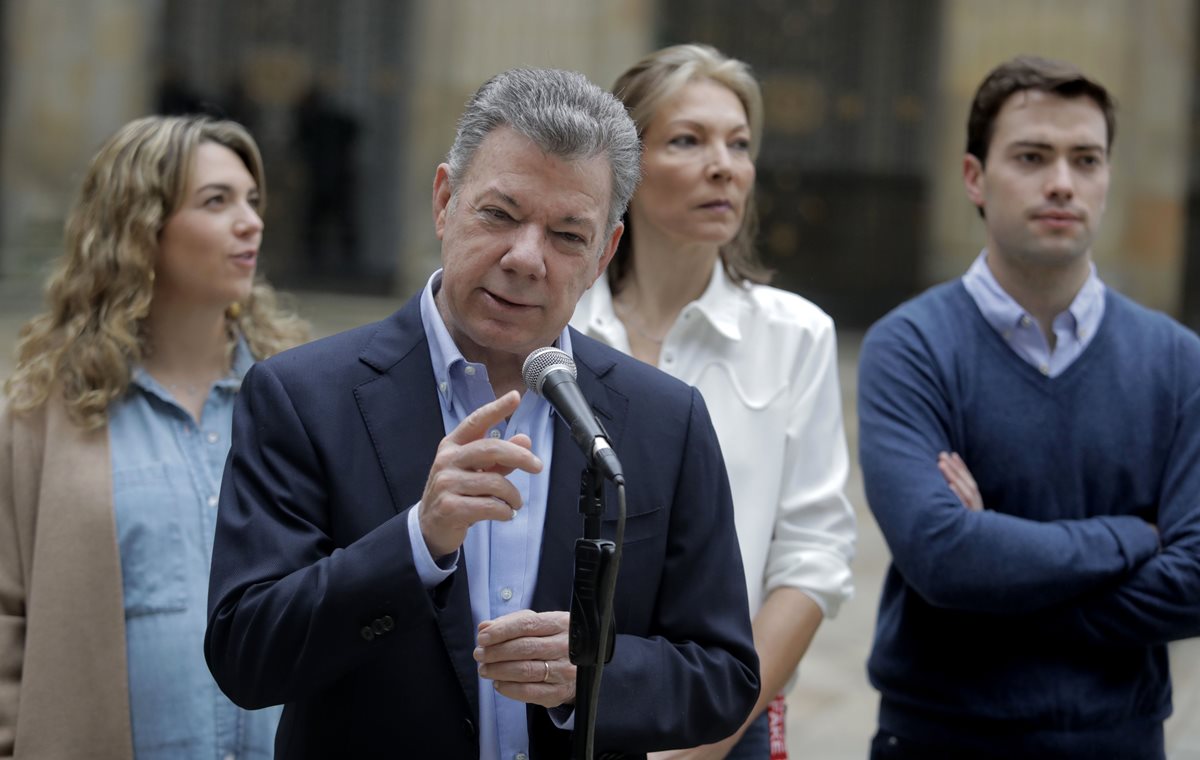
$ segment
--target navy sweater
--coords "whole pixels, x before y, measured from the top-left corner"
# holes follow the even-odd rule
[[[859,382],[860,452],[867,497],[893,555],[880,603],[875,642],[867,670],[882,695],[881,723],[902,722],[911,739],[914,726],[927,725],[926,739],[953,733],[1044,731],[1086,734],[1119,724],[1158,725],[1171,711],[1166,642],[1200,634],[1200,338],[1175,322],[1109,290],[1101,328],[1081,357],[1057,378],[1048,378],[1015,354],[985,320],[959,280],[935,288],[891,312],[868,332],[862,348]],[[977,481],[987,512],[964,509],[935,467],[938,451],[959,451]]]

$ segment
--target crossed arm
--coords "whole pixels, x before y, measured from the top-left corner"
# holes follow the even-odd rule
[[[1200,451],[1195,433],[1195,408],[1185,412],[1184,421],[1191,415],[1192,422],[1180,427],[1193,433],[1181,436],[1166,467],[1167,476],[1159,516],[1165,530],[1160,551],[1138,567],[1132,574],[1114,587],[1090,594],[1052,616],[1047,627],[1063,635],[1082,637],[1093,642],[1137,645],[1163,643],[1200,634],[1200,478],[1196,478],[1196,462],[1200,462]],[[936,465],[948,486],[969,511],[984,511],[986,507],[970,470],[958,454],[941,452]],[[1157,536],[1159,531],[1158,525],[1150,525]]]
[[[864,344],[860,377],[860,406],[862,461],[868,499],[893,552],[895,564],[914,589],[934,605],[994,614],[1030,614],[1030,620],[1060,635],[1115,645],[1159,643],[1200,634],[1200,467],[1200,390],[1181,403],[1168,455],[1163,466],[1155,526],[1133,515],[1105,515],[1073,520],[1036,521],[988,509],[965,461],[953,452],[951,410],[942,381],[928,357],[893,335],[877,336]]]
[[[905,326],[892,324],[888,330],[871,332],[863,344],[859,381],[860,455],[868,501],[892,552],[895,565],[913,589],[933,606],[1002,615],[1036,613],[1076,603],[1087,595],[1123,580],[1158,551],[1158,537],[1149,524],[1134,515],[1106,515],[1086,518],[1042,521],[991,510],[964,508],[964,501],[976,506],[970,484],[953,465],[953,456],[940,462],[950,475],[951,487],[939,467],[939,454],[953,451],[953,405],[945,376],[918,339],[904,333]]]

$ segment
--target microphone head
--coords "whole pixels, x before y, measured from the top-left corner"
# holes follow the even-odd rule
[[[535,350],[529,354],[524,362],[522,371],[523,379],[527,387],[540,397],[542,386],[547,375],[554,370],[563,370],[568,372],[573,379],[577,376],[576,366],[570,355],[560,349],[552,347],[543,347]]]

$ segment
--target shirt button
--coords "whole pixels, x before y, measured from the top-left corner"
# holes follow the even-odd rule
[[[1048,376],[1050,372],[1048,365],[1042,363],[1039,367],[1040,372],[1044,375]]]
[[[474,366],[469,365],[465,367],[464,372],[467,376],[475,376],[476,370]]]
[[[501,437],[501,432],[497,429],[493,429],[488,432],[489,437],[494,438],[492,439],[497,439]]]
[[[236,760],[236,755],[233,753],[228,753],[224,756],[224,760]]]
[[[527,760],[527,756],[524,752],[519,752],[514,755],[514,760]]]
[[[673,354],[669,352],[664,354],[664,362],[669,364],[673,362]]]
[[[206,437],[209,444],[213,444],[217,443],[219,439],[219,434],[215,432],[209,432]]]
[[[513,596],[513,592],[511,588],[505,587],[500,592],[501,598],[505,601],[510,601]]]
[[[1084,328],[1079,328],[1077,335],[1079,339],[1084,339],[1087,335],[1087,330]]]
[[[445,395],[448,391],[448,383],[444,381],[439,383],[439,390]]]
[[[1030,318],[1026,315],[1022,315],[1019,322],[1022,327],[1029,327],[1031,323]]]
[[[218,503],[218,496],[214,495],[210,495],[207,500],[207,503],[209,507],[213,508],[217,507]]]

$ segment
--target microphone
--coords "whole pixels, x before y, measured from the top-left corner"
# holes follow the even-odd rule
[[[590,465],[600,471],[606,478],[619,485],[624,485],[622,468],[614,450],[610,446],[605,433],[584,397],[576,381],[575,361],[566,353],[554,347],[543,347],[530,352],[523,365],[522,374],[526,386],[536,394],[546,399],[568,426],[573,439],[583,452]]]

